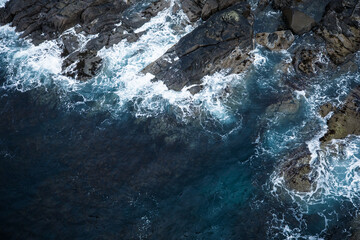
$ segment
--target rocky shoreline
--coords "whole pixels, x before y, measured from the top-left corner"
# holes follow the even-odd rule
[[[358,51],[360,42],[359,19],[360,6],[358,2],[349,0],[337,1],[321,0],[314,5],[313,1],[265,0],[259,1],[255,10],[250,9],[250,5],[246,1],[232,0],[223,1],[211,0],[182,0],[178,3],[171,4],[169,0],[154,0],[144,3],[136,0],[128,1],[90,0],[82,1],[64,0],[52,1],[48,0],[38,1],[12,0],[7,2],[4,8],[0,9],[0,24],[12,24],[21,33],[21,37],[31,39],[35,46],[45,41],[57,39],[63,51],[63,74],[83,81],[93,77],[101,70],[102,60],[96,53],[104,47],[110,47],[124,39],[131,42],[137,40],[142,34],[134,31],[166,8],[172,7],[173,13],[182,10],[188,16],[189,24],[196,21],[202,21],[194,31],[184,37],[160,58],[145,68],[142,72],[155,74],[156,79],[163,80],[169,88],[180,91],[183,87],[201,83],[202,77],[224,69],[230,69],[229,73],[238,73],[244,71],[251,65],[252,59],[250,52],[254,47],[254,41],[270,50],[276,51],[289,48],[297,35],[311,32],[317,40],[326,43],[326,54],[335,65],[340,65],[350,60],[354,53]],[[278,31],[272,32],[254,33],[252,25],[257,16],[265,8],[280,9],[285,26],[278,26]],[[303,73],[307,74],[316,72],[316,49],[302,49],[299,57],[303,59],[298,63],[299,55],[295,52],[291,52],[294,57],[293,62],[298,64],[299,74]],[[83,48],[79,49],[79,41],[75,34],[62,34],[70,28],[75,28],[76,33],[83,33],[88,36],[94,36]],[[315,15],[313,12],[314,7],[319,7]]]

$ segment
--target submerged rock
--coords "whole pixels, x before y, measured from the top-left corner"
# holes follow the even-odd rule
[[[291,31],[287,30],[285,31],[277,31],[273,33],[257,33],[256,36],[256,41],[257,43],[266,47],[271,50],[275,50],[276,51],[285,49],[285,50],[289,48],[295,39],[295,38],[291,32]]]
[[[299,100],[295,99],[291,96],[286,96],[286,97],[278,102],[270,105],[270,106],[267,107],[266,112],[267,115],[272,115],[276,113],[282,113],[288,115],[292,115],[297,113],[300,107],[300,103]]]
[[[358,86],[350,93],[345,102],[343,106],[334,110],[334,113],[328,121],[327,123],[328,127],[328,132],[319,140],[324,143],[331,141],[333,139],[341,139],[345,138],[349,135],[353,134],[356,135],[360,135],[360,86]]]
[[[250,5],[241,3],[215,14],[204,23],[183,38],[160,58],[146,67],[142,73],[150,73],[154,75],[156,80],[163,80],[169,89],[180,90],[185,86],[189,86],[200,83],[201,78],[205,76],[216,72],[223,69],[228,69],[232,73],[238,73],[243,71],[249,66],[252,60],[249,53],[253,48],[252,37],[252,17],[250,14]]]
[[[314,19],[306,14],[300,11],[289,8],[284,8],[283,10],[283,14],[285,18],[288,25],[293,32],[299,35],[300,35],[309,31],[314,27],[316,23]]]
[[[360,5],[358,1],[352,0],[341,0],[339,1],[333,1],[328,4],[326,12],[322,19],[320,28],[318,29],[317,33],[325,39],[328,53],[333,62],[338,65],[343,63],[349,59],[353,53],[357,52],[360,48]]]
[[[283,175],[286,186],[292,190],[299,192],[309,192],[316,188],[316,184],[313,179],[315,178],[310,174],[312,173],[310,163],[311,158],[311,154],[307,147],[302,146],[289,156],[288,155],[288,159],[281,168],[281,171]]]

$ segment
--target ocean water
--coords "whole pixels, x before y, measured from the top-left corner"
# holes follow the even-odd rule
[[[326,120],[318,115],[318,107],[327,101],[339,106],[354,86],[360,84],[359,68],[351,71],[342,69],[329,73],[319,74],[305,90],[290,91],[284,83],[279,65],[283,61],[291,62],[290,52],[271,52],[259,46],[253,52],[254,64],[246,73],[229,75],[224,71],[203,78],[204,89],[193,97],[186,89],[180,92],[168,90],[162,82],[151,82],[152,76],[140,74],[141,69],[159,57],[182,37],[197,27],[189,25],[183,13],[172,14],[171,9],[165,9],[138,30],[147,32],[136,42],[130,44],[125,40],[114,46],[100,51],[105,63],[101,73],[95,78],[83,83],[64,77],[61,73],[61,51],[56,40],[34,46],[27,40],[19,39],[19,35],[10,25],[0,27],[0,213],[2,239],[253,239],[347,239],[359,208],[360,172],[360,138],[355,136],[333,142],[333,146],[322,149],[318,140],[326,131]],[[285,186],[279,170],[287,155],[303,144],[308,146],[312,154],[311,165],[316,174],[316,189],[306,194],[295,193]],[[289,94],[299,101],[299,111],[290,114],[268,112],[267,108]],[[85,43],[92,37],[80,33],[78,37]],[[305,35],[295,41],[300,42],[312,36]],[[355,60],[359,67],[359,54]],[[277,12],[268,12],[273,17]],[[327,65],[325,56],[322,60]]]

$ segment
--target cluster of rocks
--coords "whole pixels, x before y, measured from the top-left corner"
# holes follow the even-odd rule
[[[281,10],[286,26],[278,31],[257,33],[254,38],[253,33],[253,27],[254,17],[249,4],[243,0],[179,0],[180,7],[175,3],[174,12],[181,8],[188,17],[190,22],[203,21],[194,31],[184,37],[160,58],[145,68],[142,73],[152,73],[156,79],[163,80],[169,89],[180,90],[185,87],[195,86],[189,90],[194,93],[200,90],[201,78],[220,70],[227,69],[229,73],[238,73],[247,69],[252,63],[251,51],[254,47],[254,41],[270,50],[277,51],[289,48],[297,36],[313,30],[316,34],[324,39],[328,55],[335,64],[340,64],[344,62],[359,49],[359,4],[354,0],[331,1],[323,0],[319,2],[323,9],[324,15],[320,21],[315,21],[315,16],[305,7],[313,5],[313,1],[305,0],[286,0],[260,1],[258,9],[263,9],[267,4],[275,9]],[[141,34],[133,31],[148,21],[160,11],[170,6],[170,1],[164,0],[153,0],[145,3],[137,0],[122,1],[96,0],[85,0],[81,1],[67,0],[59,0],[55,1],[47,0],[38,1],[10,0],[0,11],[0,25],[9,23],[22,33],[22,37],[30,38],[35,45],[47,40],[58,39],[63,49],[63,71],[66,75],[81,80],[86,80],[95,76],[102,67],[102,59],[96,54],[102,47],[109,47],[125,39],[129,41],[136,41]],[[293,63],[295,70],[306,75],[315,73],[318,68],[316,59],[317,55],[316,49],[302,49],[293,53],[294,59]],[[96,35],[84,46],[80,46],[76,34],[63,34],[67,29],[75,27],[76,33],[82,32],[88,35]]]
[[[257,33],[255,39],[257,43],[272,51],[278,51],[287,48],[292,55],[292,63],[283,63],[283,69],[292,69],[290,76],[291,81],[286,83],[290,88],[298,90],[305,89],[313,77],[326,71],[350,64],[355,53],[359,51],[360,7],[359,1],[351,0],[325,1],[319,1],[318,4],[322,4],[324,11],[317,21],[304,7],[313,1],[301,0],[275,0],[266,2],[276,9],[281,10],[283,18],[288,27],[279,31]],[[333,139],[342,139],[352,134],[360,136],[360,86],[357,86],[349,95],[342,106],[335,107],[328,103],[321,107],[319,114],[324,117],[333,111],[332,115],[327,121],[328,131],[320,140],[323,144],[327,144]],[[313,173],[311,165],[311,154],[306,146],[301,146],[286,157],[280,169],[281,174],[287,187],[298,192],[308,192],[316,189],[316,173]],[[289,99],[285,101],[281,100],[277,103],[270,105],[267,112],[280,112],[291,116],[295,105],[290,103],[295,100]],[[310,37],[320,45],[324,45],[324,51],[320,47],[312,45],[297,46],[289,49],[297,35],[301,35],[311,31]],[[330,59],[328,63],[324,64],[324,59]]]
[[[144,5],[141,1],[135,0],[118,0],[114,1],[110,0],[84,0],[80,1],[70,0],[56,0],[58,1],[46,0],[39,1],[31,0],[12,0],[7,2],[4,8],[0,9],[0,24],[10,24],[15,27],[17,31],[22,32],[21,37],[31,39],[36,46],[47,40],[58,39],[62,47],[63,51],[62,55],[65,59],[63,62],[63,70],[65,74],[79,80],[86,80],[95,76],[100,71],[102,60],[96,53],[102,48],[111,46],[126,38],[129,41],[136,41],[142,33],[135,33],[134,29],[138,28],[148,21],[159,12],[170,5],[170,1],[160,0],[156,0]],[[82,32],[87,35],[96,35],[80,49],[78,36],[71,33],[63,35],[63,32],[75,26],[76,33]]]

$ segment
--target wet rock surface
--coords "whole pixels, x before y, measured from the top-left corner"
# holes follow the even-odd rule
[[[345,62],[350,58],[353,53],[357,52],[360,48],[360,25],[359,21],[360,17],[360,5],[358,1],[354,0],[344,0],[340,1],[333,1],[328,4],[326,12],[322,19],[321,25],[317,32],[321,36],[323,37],[326,42],[327,46],[327,51],[332,61],[336,64],[341,64]]]
[[[312,176],[310,162],[311,158],[311,154],[306,146],[302,146],[294,151],[288,156],[286,161],[281,168],[286,186],[292,190],[299,192],[309,192],[317,187],[314,181],[314,176]]]
[[[52,1],[48,0],[36,1],[12,0],[7,2],[4,8],[0,9],[0,24],[5,24],[9,23],[16,28],[17,31],[22,32],[21,37],[31,39],[36,46],[44,41],[58,39],[59,42],[63,49],[62,57],[66,57],[63,63],[63,70],[65,75],[73,77],[79,80],[86,80],[92,78],[100,71],[102,64],[102,60],[97,55],[97,51],[104,47],[109,47],[125,39],[131,42],[137,40],[141,33],[134,33],[134,29],[138,28],[148,21],[159,12],[169,6],[171,2],[164,0],[157,0],[142,4],[140,0],[128,1],[93,0],[79,1],[70,0]],[[61,37],[62,33],[72,27],[76,27],[76,33],[82,32],[87,36],[98,34],[82,48],[80,50],[75,34],[69,33]]]
[[[293,58],[292,63],[296,72],[301,75],[309,76],[313,76],[318,73],[322,72],[326,67],[326,65],[323,61],[322,58],[322,54],[319,50],[315,49],[307,48],[300,48],[295,51]]]
[[[328,129],[327,133],[319,140],[325,144],[333,139],[341,139],[345,138],[349,135],[353,134],[356,135],[360,135],[360,86],[358,86],[350,93],[342,107],[336,109],[333,114],[331,118],[327,121]]]
[[[222,10],[235,4],[240,2],[244,2],[244,0],[190,0],[181,0],[180,2],[183,10],[184,12],[188,17],[191,22],[195,22],[201,18],[202,20],[206,20],[212,15],[217,12]]]
[[[283,10],[283,14],[285,18],[288,25],[293,32],[299,35],[303,34],[311,30],[315,25],[315,20],[311,17],[304,13],[300,11],[289,8],[284,8]]]
[[[180,90],[185,86],[189,86],[195,84],[199,84],[202,77],[206,75],[212,74],[223,69],[229,69],[230,72],[237,73],[241,72],[249,66],[251,62],[251,58],[248,54],[252,48],[252,29],[249,5],[241,3],[215,14],[211,17],[203,24],[184,37],[161,57],[143,70],[144,73],[150,73],[154,75],[156,79],[163,80],[169,89]]]
[[[278,31],[271,33],[257,33],[256,36],[256,42],[261,45],[266,47],[271,50],[275,50],[277,51],[281,50],[285,50],[289,48],[295,39],[294,35],[288,30],[284,31]]]

